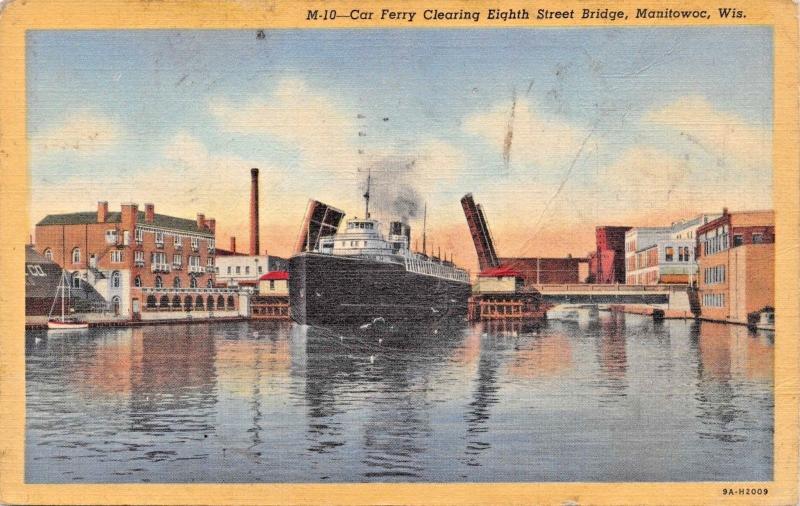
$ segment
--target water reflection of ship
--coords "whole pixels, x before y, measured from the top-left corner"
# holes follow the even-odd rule
[[[381,334],[373,329],[361,329],[357,327],[302,327],[306,344],[306,400],[309,423],[307,435],[310,453],[331,453],[346,443],[344,413],[365,408],[369,413],[363,416],[363,478],[392,481],[415,479],[425,475],[426,456],[432,445],[423,441],[431,436],[430,417],[431,404],[428,393],[437,380],[437,374],[452,358],[454,351],[464,339],[464,323],[445,327],[421,324],[405,325],[395,328],[392,333]]]
[[[246,430],[250,444],[244,451],[251,459],[258,459],[262,453],[256,448],[263,442],[261,434],[264,414],[262,405],[265,392],[274,381],[275,376],[288,374],[290,360],[288,348],[288,325],[278,321],[267,321],[260,324],[259,329],[252,331],[251,335],[237,335],[237,339],[219,344],[218,359],[227,368],[226,374],[237,379],[229,382],[232,393],[240,395],[249,399],[248,403],[251,413],[250,427]],[[242,381],[242,375],[250,376],[249,380]],[[249,331],[254,327],[246,326],[242,330]],[[227,382],[220,377],[220,386]],[[261,339],[262,333],[269,338]],[[239,391],[240,386],[245,390]]]

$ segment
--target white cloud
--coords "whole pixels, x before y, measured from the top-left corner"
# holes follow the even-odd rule
[[[771,167],[771,150],[772,142],[770,130],[747,122],[739,116],[718,110],[702,96],[686,96],[660,109],[647,113],[642,120],[645,127],[664,126],[676,132],[688,143],[696,146],[716,159],[718,165],[732,164],[760,170]]]
[[[631,192],[640,192],[650,190],[656,192],[683,184],[687,180],[688,168],[685,162],[662,150],[646,146],[634,146],[624,152],[608,167],[602,171],[604,178],[603,184],[608,188],[616,191]]]
[[[116,122],[109,118],[89,111],[82,111],[74,114],[59,124],[35,134],[31,140],[31,148],[34,156],[45,156],[58,153],[71,152],[88,155],[108,150],[116,145],[122,136],[122,129]]]
[[[225,131],[246,135],[259,134],[271,137],[278,141],[284,149],[297,152],[306,163],[318,168],[335,169],[353,168],[358,153],[353,145],[358,133],[355,115],[346,113],[347,108],[322,91],[312,89],[303,80],[296,78],[283,78],[269,95],[257,97],[243,104],[234,104],[224,99],[213,99],[209,107],[210,111]]]
[[[145,177],[159,182],[165,194],[156,200],[173,203],[179,209],[205,206],[212,202],[218,214],[238,217],[237,221],[246,220],[247,213],[243,211],[249,197],[250,180],[249,169],[257,166],[261,172],[260,179],[267,203],[267,194],[274,204],[276,198],[286,195],[289,188],[288,177],[285,170],[277,170],[266,160],[245,159],[237,156],[212,153],[200,140],[185,132],[181,132],[172,138],[164,148],[164,164],[146,172]]]
[[[211,102],[209,110],[226,132],[243,135],[256,135],[274,144],[275,148],[296,153],[299,158],[293,174],[296,192],[307,192],[306,197],[319,199],[342,208],[350,214],[357,214],[363,205],[362,193],[368,167],[372,171],[371,211],[388,219],[395,219],[401,216],[412,218],[420,214],[424,203],[432,193],[456,184],[463,175],[466,163],[464,155],[455,145],[437,138],[379,140],[374,137],[360,137],[361,124],[368,120],[358,118],[354,106],[324,91],[314,89],[301,79],[284,77],[269,94],[234,104],[228,100],[216,99]]]
[[[471,115],[464,121],[464,130],[468,133],[481,137],[500,153],[504,153],[510,140],[510,159],[512,164],[533,165],[540,167],[553,167],[570,163],[578,152],[587,132],[583,129],[555,116],[545,114],[535,108],[528,99],[518,99],[514,108],[514,117],[511,121],[512,102],[506,102],[494,105],[489,111]],[[509,129],[512,133],[509,139]]]
[[[764,208],[771,205],[771,180],[769,174],[739,167],[707,167],[700,165],[691,157],[676,156],[667,151],[649,146],[635,145],[624,152],[610,165],[599,170],[596,182],[596,195],[592,206],[584,206],[589,212],[602,220],[637,225],[656,225],[666,223],[673,219],[692,217],[695,213],[718,211],[724,207],[738,210]]]

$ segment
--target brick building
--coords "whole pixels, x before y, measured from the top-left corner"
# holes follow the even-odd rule
[[[702,318],[712,320],[746,324],[750,315],[774,306],[774,251],[775,233],[773,211],[756,211],[729,213],[724,209],[722,216],[702,226],[697,229],[698,287]]]
[[[588,260],[584,258],[577,258],[568,257],[564,258],[499,258],[502,266],[519,272],[524,280],[526,286],[542,284],[565,284],[584,283],[588,277]]]
[[[591,281],[595,283],[604,284],[625,283],[625,233],[632,227],[622,226],[597,226],[596,231],[596,250],[589,257]]]
[[[156,214],[154,204],[145,204],[145,211],[140,211],[135,203],[122,203],[120,212],[109,212],[108,202],[99,202],[96,211],[49,215],[36,224],[36,250],[68,271],[75,288],[80,288],[82,283],[88,283],[109,302],[115,313],[124,316],[136,316],[146,303],[141,294],[148,289],[172,290],[170,301],[181,291],[180,303],[176,309],[188,309],[206,306],[206,297],[189,296],[188,292],[212,287],[215,262],[215,220],[198,213],[195,220]]]

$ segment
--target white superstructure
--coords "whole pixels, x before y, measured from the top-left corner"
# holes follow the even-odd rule
[[[399,222],[391,222],[389,235],[385,237],[380,229],[380,221],[370,218],[362,219],[354,218],[346,221],[345,227],[339,229],[336,234],[321,238],[316,253],[364,258],[381,262],[402,264],[407,271],[457,281],[469,283],[469,273],[465,270],[457,267],[451,262],[412,251],[409,246],[410,238],[410,228],[406,224]]]

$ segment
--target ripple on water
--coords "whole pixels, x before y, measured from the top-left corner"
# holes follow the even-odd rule
[[[530,329],[490,325],[432,331],[397,329],[380,336],[362,330],[318,329],[266,321],[120,329],[92,329],[83,335],[55,340],[40,332],[30,332],[26,341],[26,480],[32,483],[87,482],[306,481],[598,481],[627,478],[644,481],[682,481],[705,480],[756,481],[771,479],[774,405],[772,378],[773,340],[724,325],[667,321],[657,326],[647,319],[630,315],[610,319],[602,313],[590,322],[547,322]]]

